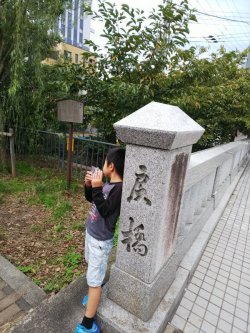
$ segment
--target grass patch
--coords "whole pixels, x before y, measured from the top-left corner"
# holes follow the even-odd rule
[[[58,270],[54,276],[47,283],[43,289],[47,292],[56,292],[63,288],[63,287],[69,283],[76,277],[81,275],[82,273],[78,269],[81,263],[82,257],[79,253],[74,251],[74,249],[70,249],[65,255],[55,260],[53,264],[59,265],[60,264],[64,266],[59,270]]]
[[[47,187],[44,181],[43,182],[35,184],[34,187],[34,191],[37,193],[35,194],[45,193],[46,191],[46,187]]]
[[[17,266],[17,268],[25,274],[33,272],[33,270],[32,266]]]
[[[34,184],[33,189],[34,196],[29,198],[29,203],[34,204],[39,203],[45,205],[45,207],[52,210],[52,215],[55,220],[61,219],[66,216],[72,209],[72,204],[69,200],[64,200],[64,193],[67,188],[67,185],[65,179],[53,177],[47,178],[46,179],[45,174],[43,174],[43,179],[41,182]]]
[[[19,161],[16,165],[16,172],[18,176],[34,176],[36,170],[31,164],[24,161]]]
[[[72,210],[72,202],[64,199],[67,188],[67,184],[65,179],[61,176],[57,177],[51,171],[46,173],[44,170],[37,170],[36,175],[39,175],[39,177],[33,186],[32,191],[33,195],[28,197],[27,200],[28,203],[34,205],[41,204],[52,211],[52,219],[56,221],[62,219],[68,215]],[[55,226],[55,230],[58,232],[64,231],[64,225],[61,223]],[[74,185],[74,191],[77,191],[78,185]]]
[[[0,181],[0,193],[9,193],[10,192],[10,188],[9,188],[7,183],[1,180]]]
[[[4,173],[5,171],[5,166],[4,168],[3,164],[0,163],[0,173]]]
[[[12,179],[4,180],[0,180],[0,193],[11,194],[19,192],[24,192],[27,186],[24,182],[20,181],[19,180],[15,178]]]
[[[41,280],[37,278],[33,278],[33,282],[37,285],[40,286],[42,282],[41,281]]]
[[[17,162],[17,178],[11,178],[10,174],[0,173],[0,206],[0,210],[11,212],[8,219],[3,226],[0,226],[0,252],[8,257],[21,271],[29,276],[33,281],[47,292],[56,292],[67,285],[84,272],[86,268],[82,261],[82,233],[85,229],[85,219],[90,205],[85,201],[77,181],[72,182],[70,190],[67,189],[66,177],[57,170],[35,167],[26,162]],[[21,251],[32,244],[28,251]],[[22,218],[22,225],[16,222]],[[11,241],[15,237],[16,242]]]
[[[67,183],[65,179],[56,179],[53,181],[53,185],[52,190],[57,191],[63,191],[67,189]]]
[[[81,261],[81,255],[79,253],[72,251],[73,252],[69,252],[63,256],[63,263],[65,267],[70,267],[68,268],[74,269],[78,267]]]
[[[71,190],[71,192],[75,193],[79,190],[79,186],[78,183],[74,182],[72,182],[70,190]]]
[[[61,233],[65,228],[65,227],[64,223],[61,223],[57,224],[54,228],[57,233]]]
[[[57,204],[53,211],[53,217],[56,219],[60,219],[68,214],[72,209],[72,203],[69,201],[64,201],[62,202]]]
[[[41,202],[39,198],[40,197],[35,196],[31,196],[26,198],[26,202],[30,205],[37,205],[41,204]]]
[[[72,227],[74,229],[72,230],[85,231],[85,227],[86,229],[85,224],[82,220],[82,222],[78,222],[74,223]]]
[[[38,196],[39,199],[41,204],[45,205],[48,208],[52,208],[56,206],[58,199],[58,195],[53,193],[40,193]]]
[[[44,291],[47,292],[59,291],[60,290],[60,286],[56,281],[56,279],[51,280],[53,281],[47,283],[44,288]]]
[[[65,238],[68,242],[69,241],[73,240],[73,235],[69,234],[65,236]]]

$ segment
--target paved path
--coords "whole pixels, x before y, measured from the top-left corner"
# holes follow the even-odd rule
[[[23,297],[17,293],[4,281],[0,278],[0,332],[2,332],[8,327],[11,322],[15,320],[20,319],[31,309],[31,305],[27,303]]]
[[[209,333],[250,333],[250,163],[248,165],[231,197],[221,218],[210,239],[192,279],[189,284],[173,318],[170,324],[186,333],[196,333],[200,332]]]
[[[34,308],[41,303],[42,300],[46,298],[46,294],[27,277],[2,256],[0,254],[0,333],[7,332],[9,328],[15,323],[19,322],[29,311],[30,309]]]

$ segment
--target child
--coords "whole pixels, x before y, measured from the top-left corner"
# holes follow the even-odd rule
[[[87,172],[85,179],[85,196],[88,201],[93,202],[86,223],[85,252],[85,258],[88,264],[87,277],[87,282],[89,287],[88,294],[88,299],[84,316],[81,324],[77,325],[75,333],[88,333],[86,332],[96,333],[100,333],[100,328],[94,320],[95,315],[101,298],[101,287],[105,276],[109,254],[113,246],[113,242],[115,226],[120,213],[123,174],[124,168],[125,150],[121,148],[114,148],[108,152],[102,171],[98,169],[95,173]],[[102,179],[103,175],[109,178],[110,182],[103,185]]]

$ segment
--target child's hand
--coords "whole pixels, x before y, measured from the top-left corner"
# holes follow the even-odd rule
[[[98,187],[104,186],[103,185],[103,181],[102,183],[103,176],[103,172],[101,170],[97,170],[99,171],[96,171],[92,178],[92,186],[93,188]]]
[[[85,186],[87,187],[91,187],[92,183],[91,185],[92,179],[92,175],[91,171],[87,171],[85,177]]]

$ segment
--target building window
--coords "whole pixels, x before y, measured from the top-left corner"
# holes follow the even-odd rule
[[[66,51],[65,49],[64,54],[64,58],[69,61],[71,61],[71,52],[70,51]]]
[[[68,13],[68,22],[67,33],[67,37],[70,38],[71,38],[71,32],[73,27],[72,26],[72,14],[70,13]]]
[[[83,43],[83,33],[80,33],[79,36],[79,42],[82,43]]]
[[[74,4],[74,8],[73,8],[77,15],[77,13],[79,8],[79,4],[80,5],[78,0],[75,0]]]
[[[75,53],[75,63],[78,63],[79,58],[77,53],[76,55]]]
[[[67,36],[66,41],[68,44],[72,44],[72,42],[71,37],[68,37]]]
[[[67,34],[67,39],[70,40],[66,42],[71,43],[71,29],[68,25]]]
[[[51,51],[49,55],[49,58],[56,60],[58,60],[59,56],[59,51]]]
[[[69,12],[68,15],[68,24],[71,28],[72,26],[72,13]]]
[[[63,36],[64,38],[65,36],[65,26],[63,23],[61,26],[61,32]]]
[[[80,29],[83,29],[83,19],[80,19]]]
[[[73,42],[73,43],[76,47],[77,43],[77,30],[78,29],[74,28]]]

